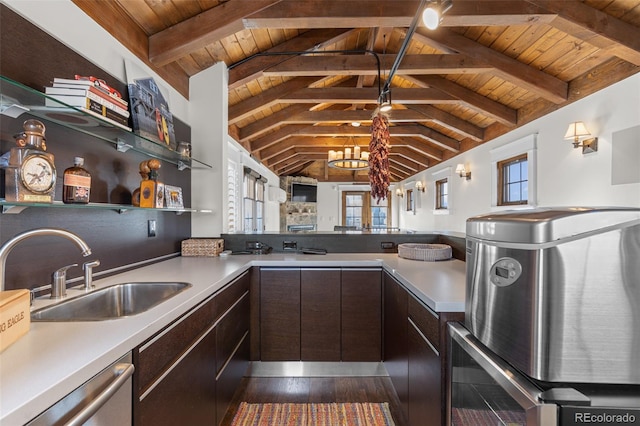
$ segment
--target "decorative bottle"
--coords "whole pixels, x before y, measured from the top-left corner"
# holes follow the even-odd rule
[[[63,176],[63,202],[69,204],[85,204],[89,203],[91,183],[91,175],[87,170],[83,168],[84,160],[82,157],[74,157],[74,166],[66,169]]]

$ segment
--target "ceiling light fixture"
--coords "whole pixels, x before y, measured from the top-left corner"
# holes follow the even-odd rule
[[[366,170],[369,166],[369,152],[360,150],[362,149],[354,141],[352,146],[345,146],[343,150],[328,150],[328,163],[329,167],[346,170]]]
[[[387,112],[391,110],[392,109],[391,96],[391,91],[389,87],[387,90],[381,93],[378,100],[379,104],[379,110],[382,112]]]
[[[424,24],[428,29],[433,30],[437,29],[441,22],[444,14],[451,8],[453,3],[452,0],[438,0],[430,2],[424,10],[422,14],[422,19]]]
[[[574,148],[582,147],[583,151],[582,150],[583,154],[589,153],[597,151],[597,142],[598,138],[596,137],[588,139],[584,139],[580,144],[580,139],[591,135],[582,121],[578,121],[570,124],[564,137],[564,139],[572,139]]]

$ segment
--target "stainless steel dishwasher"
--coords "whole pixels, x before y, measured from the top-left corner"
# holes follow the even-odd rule
[[[81,425],[92,426],[123,426],[132,424],[132,377],[134,369],[130,352],[92,378],[27,424],[27,426],[77,426]]]

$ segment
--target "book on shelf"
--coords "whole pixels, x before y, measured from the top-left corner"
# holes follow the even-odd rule
[[[128,109],[119,106],[104,97],[91,91],[87,91],[81,95],[73,95],[55,94],[47,93],[48,97],[52,98],[71,106],[86,107],[87,100],[90,100],[101,105],[110,110],[122,116],[127,120],[130,115]],[[47,98],[45,102],[45,106],[60,106],[55,102]]]
[[[102,97],[107,100],[124,109],[128,109],[128,102],[120,97],[110,94],[106,91],[95,86],[64,85],[55,85],[51,87],[45,87],[45,94],[50,95],[67,95],[84,96],[89,92]]]
[[[128,116],[123,115],[88,97],[72,97],[71,102],[67,102],[63,99],[59,99],[67,105],[85,110],[90,111],[103,117],[105,117],[121,125],[128,127]],[[46,107],[63,107],[65,106],[51,99],[46,99],[45,104]],[[76,102],[79,98],[81,101]]]
[[[119,96],[115,94],[110,92],[107,87],[105,82],[104,86],[94,81],[86,79],[74,79],[58,78],[54,78],[52,83],[52,87],[57,88],[71,88],[84,89],[93,88],[93,90],[104,94],[110,97],[115,101],[120,102],[127,106],[128,102]]]
[[[105,116],[100,113],[95,112],[85,108],[81,108],[84,112],[97,117],[102,120],[115,126],[131,132],[133,130],[126,124],[122,124],[112,119],[111,119],[107,116]]]

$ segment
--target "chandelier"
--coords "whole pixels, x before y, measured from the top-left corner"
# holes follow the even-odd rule
[[[346,170],[366,170],[369,166],[369,152],[360,150],[362,149],[354,142],[352,147],[347,145],[343,150],[328,150],[328,165],[334,168]]]

